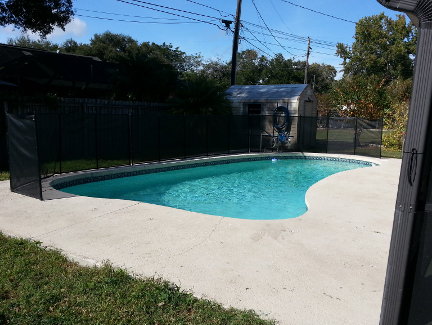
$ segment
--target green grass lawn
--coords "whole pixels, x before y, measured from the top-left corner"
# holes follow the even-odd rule
[[[236,324],[240,325],[275,324],[274,322],[260,319],[255,312],[224,308],[218,303],[196,298],[191,294],[183,291],[175,285],[158,279],[143,279],[131,276],[126,271],[106,265],[102,267],[83,267],[70,261],[58,252],[50,249],[46,249],[36,242],[8,237],[0,233],[0,324],[133,324]]]
[[[328,129],[328,136],[330,141],[335,141],[354,142],[354,129]],[[377,129],[364,129],[360,136],[360,142],[377,143],[381,142],[381,131]],[[322,129],[318,128],[317,131],[317,139],[327,139],[327,129]]]
[[[403,151],[399,150],[388,149],[384,147],[382,149],[382,154],[381,154],[383,158],[396,158],[401,159],[402,157],[402,152]]]

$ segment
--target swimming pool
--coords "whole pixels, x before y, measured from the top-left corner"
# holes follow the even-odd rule
[[[235,161],[225,160],[214,163],[205,164],[181,165],[145,171],[140,175],[122,177],[97,181],[81,180],[84,184],[68,186],[61,186],[63,191],[71,194],[95,197],[131,200],[144,202],[196,212],[227,217],[248,219],[263,220],[295,218],[303,214],[308,210],[305,201],[305,196],[307,189],[320,180],[335,173],[352,169],[371,166],[371,163],[355,160],[320,157],[283,157],[276,159],[266,157],[252,159],[244,161]]]

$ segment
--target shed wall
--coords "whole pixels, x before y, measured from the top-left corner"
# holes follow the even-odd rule
[[[285,149],[290,150],[301,150],[315,145],[316,133],[317,99],[312,88],[308,85],[299,96],[287,99],[273,100],[262,100],[264,99],[254,100],[253,98],[239,99],[231,98],[232,108],[233,115],[248,115],[248,104],[261,104],[261,115],[265,115],[272,116],[275,109],[279,106],[284,106],[288,108],[291,119],[291,126],[289,132],[292,137],[290,142]],[[265,134],[274,134],[272,118],[261,119],[258,132]]]

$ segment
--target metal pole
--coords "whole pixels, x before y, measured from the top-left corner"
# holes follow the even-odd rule
[[[58,114],[58,125],[59,135],[58,140],[59,138],[58,145],[58,150],[59,168],[59,172],[61,175],[62,171],[62,112],[60,109],[60,111]]]
[[[326,153],[328,153],[329,141],[329,130],[330,124],[329,126],[330,116],[328,112],[326,122]]]
[[[184,113],[183,116],[183,158],[186,158],[187,155],[186,150],[186,146],[187,148],[186,143],[186,113]]]
[[[132,137],[131,120],[131,109],[129,106],[128,113],[128,151],[129,161],[129,165],[131,165],[133,164],[132,151]]]
[[[206,148],[207,156],[209,156],[209,139],[208,124],[209,124],[208,119],[208,114],[204,115],[206,116],[206,124],[205,122],[206,128],[205,127],[206,133]]]
[[[96,110],[95,115],[95,151],[96,165],[96,169],[100,168],[99,167],[99,155],[98,138],[98,111],[100,110]]]
[[[43,201],[43,195],[41,177],[41,166],[39,145],[38,128],[38,121],[37,112],[34,112],[34,119],[35,137],[36,147],[37,163],[38,177],[39,195],[39,199]]]
[[[230,154],[231,150],[231,123],[232,115],[230,115],[230,117],[229,115],[227,119],[228,121],[228,130],[227,134],[228,136],[228,152],[226,153]]]
[[[241,10],[242,0],[237,0],[237,7],[235,25],[233,42],[232,57],[231,78],[231,85],[235,85],[236,84],[236,80],[237,58],[238,46],[239,40],[240,24]]]
[[[308,39],[308,43],[307,47],[306,62],[305,71],[304,84],[307,84],[308,82],[308,75],[309,61],[311,46],[310,48],[310,43],[311,41],[309,36]]]
[[[158,113],[158,121],[157,119],[158,130],[157,134],[158,134],[157,142],[158,154],[158,160],[160,163],[161,159],[161,149],[160,147],[161,141],[160,137],[161,139],[160,124],[160,116]]]
[[[355,117],[355,127],[354,144],[354,155],[356,155],[356,150],[357,144],[358,138],[357,140],[358,132],[358,119],[359,118]]]
[[[251,116],[248,116],[248,151],[250,154],[251,150],[251,131],[250,122]]]
[[[384,120],[383,116],[381,119],[380,130],[380,144],[379,148],[380,148],[379,158],[382,158],[382,151],[383,135]]]

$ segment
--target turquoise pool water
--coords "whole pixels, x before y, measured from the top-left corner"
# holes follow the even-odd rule
[[[343,171],[368,166],[358,163],[339,161],[295,159],[273,161],[269,160],[242,162],[190,168],[120,178],[67,187],[61,190],[69,193],[85,196],[133,200],[213,215],[236,218],[263,220],[293,218],[301,215],[307,211],[305,200],[305,193],[313,184],[330,175]]]

